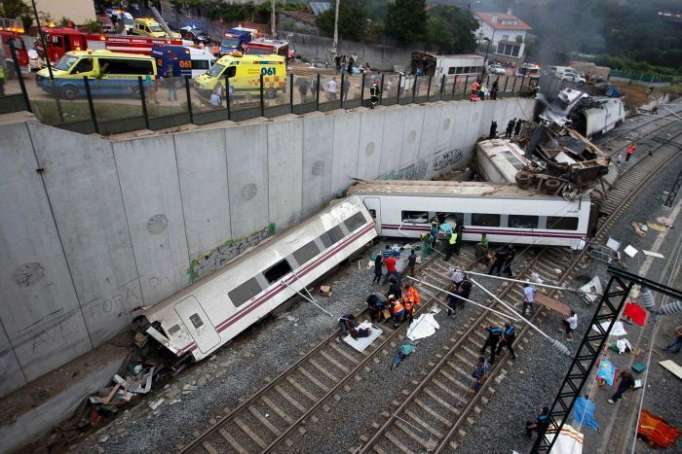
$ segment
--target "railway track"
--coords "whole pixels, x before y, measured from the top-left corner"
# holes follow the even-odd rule
[[[386,355],[393,354],[404,335],[408,324],[403,324],[395,330],[389,322],[380,325],[383,332],[364,353],[360,353],[337,341],[338,331],[326,338],[295,363],[260,389],[237,407],[209,421],[210,427],[181,449],[182,453],[235,453],[276,452],[276,448],[281,445],[293,447],[295,437],[306,434],[306,425],[309,421],[316,422],[316,411],[330,411],[335,401],[340,400],[341,395],[349,391],[355,380],[361,380],[360,374],[381,363]],[[477,262],[472,248],[465,248],[456,265],[466,268]],[[420,314],[441,299],[429,289],[421,291],[425,301],[419,309]],[[422,275],[426,265],[421,265],[416,276],[425,277],[436,285],[445,286],[449,282],[447,277],[430,277]],[[357,319],[368,318],[365,310]],[[437,256],[433,256],[431,261],[436,261]]]
[[[395,350],[405,335],[406,323],[394,330],[389,324],[381,324],[383,333],[365,352],[360,353],[337,341],[336,332],[323,340],[294,364],[236,407],[210,419],[207,428],[181,449],[182,453],[235,453],[278,452],[295,447],[297,438],[305,435],[310,424],[318,420],[317,412],[330,410],[361,378],[360,373],[370,370]],[[412,392],[403,393],[402,400],[392,414],[388,414],[373,436],[361,440],[362,444],[353,449],[357,452],[440,452],[458,446],[458,438],[465,434],[462,425],[480,411],[482,406],[494,393],[494,383],[506,375],[506,351],[500,356],[483,388],[475,395],[468,393],[472,383],[471,373],[485,339],[482,334],[483,327],[490,323],[503,323],[502,317],[479,310],[463,322],[430,365],[431,369],[420,383],[412,384]],[[672,145],[660,144],[653,157],[648,157],[624,174],[611,191],[602,208],[604,216],[595,240],[602,242],[606,231],[638,192],[632,190],[634,185],[640,189],[675,156]],[[573,257],[562,252],[545,248],[536,253],[525,254],[521,264],[515,265],[527,273],[532,269],[547,281],[562,283],[571,278],[571,272],[582,258],[582,254]],[[430,260],[419,269],[418,275],[427,282],[444,288],[447,284],[447,268],[440,260]],[[500,297],[510,296],[515,301],[521,301],[520,286],[503,285],[498,293]],[[441,298],[428,288],[421,288],[426,301],[419,310],[427,310]],[[472,248],[464,248],[458,265],[466,267],[475,262]],[[516,338],[521,346],[527,334],[525,325]],[[429,435],[417,435],[414,427]],[[557,266],[562,268],[560,273],[556,272]]]
[[[503,320],[494,313],[478,310],[478,316],[472,316],[466,323],[459,339],[447,347],[438,362],[434,362],[431,371],[419,382],[412,383],[412,391],[403,391],[402,401],[378,428],[373,436],[360,440],[364,443],[352,451],[358,453],[374,452],[379,454],[400,452],[406,454],[427,452],[432,453],[455,452],[462,438],[466,435],[465,422],[472,423],[474,415],[483,411],[482,407],[495,393],[495,383],[499,383],[507,373],[505,366],[509,353],[504,351],[492,369],[487,380],[477,394],[470,393],[472,381],[471,374],[486,337],[483,333],[484,328],[491,324],[503,324]],[[602,208],[603,218],[593,242],[603,242],[607,239],[608,230],[631,205],[638,194],[651,180],[677,156],[678,148],[665,143],[653,150],[654,155],[643,160],[623,174],[611,191]],[[574,272],[582,260],[586,258],[584,251],[574,257],[548,248],[543,248],[532,262],[520,273],[525,276],[531,270],[539,274],[544,281],[561,285],[571,280]],[[512,301],[522,301],[520,285],[505,285],[498,294],[501,299],[512,297]],[[523,345],[529,332],[526,324],[517,336],[516,345]],[[436,274],[442,274],[443,270],[435,263],[431,271]],[[537,310],[530,320],[540,316],[542,310]],[[552,272],[558,267],[562,269],[559,276]],[[670,140],[674,140],[682,136],[681,131]],[[547,295],[552,296],[557,291],[549,291]]]

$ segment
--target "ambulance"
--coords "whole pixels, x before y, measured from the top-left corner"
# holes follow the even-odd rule
[[[278,91],[284,90],[287,82],[287,70],[284,57],[277,55],[244,55],[238,52],[234,52],[220,58],[211,68],[208,72],[197,77],[193,82],[198,92],[204,96],[209,97],[219,82],[225,88],[225,80],[229,77],[231,92],[237,94],[241,93],[250,94],[260,94],[260,79],[263,75],[263,82],[264,94],[270,98],[276,97]]]

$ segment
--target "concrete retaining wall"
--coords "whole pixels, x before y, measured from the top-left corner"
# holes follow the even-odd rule
[[[122,140],[85,136],[25,120],[0,125],[0,298],[0,396],[5,394],[103,343],[129,324],[134,307],[153,304],[169,296],[271,234],[303,219],[343,192],[353,177],[427,179],[468,164],[476,138],[487,133],[492,118],[503,128],[511,117],[528,117],[532,110],[532,100],[511,98],[494,102],[472,103],[461,101],[285,116],[271,120],[261,119],[242,124],[226,123],[185,132]]]

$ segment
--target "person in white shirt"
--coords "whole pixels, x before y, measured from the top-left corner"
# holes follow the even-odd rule
[[[534,302],[536,291],[536,289],[528,282],[524,284],[523,292],[524,296],[522,314],[524,318],[527,310],[529,308],[532,315],[534,308]]]
[[[567,339],[573,339],[573,333],[577,327],[578,320],[577,315],[574,311],[571,310],[570,314],[563,322]]]
[[[337,85],[336,78],[334,77],[328,81],[325,88],[328,96],[329,101],[332,101],[337,99]]]

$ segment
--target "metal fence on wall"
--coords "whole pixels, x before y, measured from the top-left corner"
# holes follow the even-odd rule
[[[379,105],[407,104],[468,99],[474,76],[417,77],[388,73],[321,75],[304,76],[289,74],[285,82],[273,90],[263,80],[248,90],[233,89],[230,79],[223,79],[219,89],[203,90],[189,77],[181,77],[155,79],[143,76],[122,80],[97,79],[84,77],[80,79],[54,79],[42,78],[38,81],[17,71],[18,77],[6,83],[7,90],[14,90],[20,101],[12,110],[30,110],[43,123],[83,133],[98,133],[106,135],[144,129],[156,130],[187,124],[204,124],[227,120],[238,121],[259,117],[274,117],[282,115],[370,106],[370,90],[373,83],[377,84],[381,93],[378,100]],[[535,90],[536,80],[523,77],[507,76],[488,76],[483,82],[489,92],[497,80],[497,98],[530,94]],[[5,103],[5,98],[0,98],[0,107]]]

